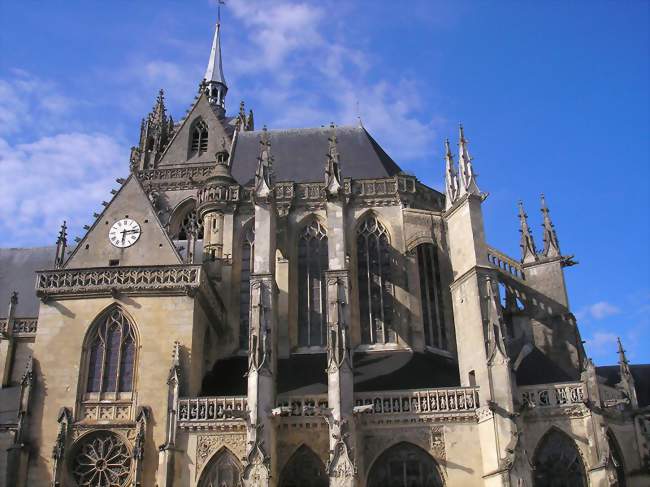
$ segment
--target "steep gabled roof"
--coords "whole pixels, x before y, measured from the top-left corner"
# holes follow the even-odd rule
[[[268,131],[274,161],[273,168],[275,181],[315,182],[324,180],[325,163],[328,150],[328,139],[332,133],[332,129],[328,127],[317,128],[274,130]],[[344,126],[335,128],[341,160],[341,170],[343,178],[363,179],[392,177],[402,170],[386,153],[363,127]],[[245,185],[252,182],[256,168],[262,131],[239,132],[231,159],[232,175],[240,184]]]

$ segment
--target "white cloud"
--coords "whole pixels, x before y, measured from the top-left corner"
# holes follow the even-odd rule
[[[577,320],[587,320],[592,319],[597,320],[601,320],[611,316],[619,314],[622,311],[618,307],[606,301],[600,301],[588,306],[582,307],[576,314]]]
[[[592,337],[586,339],[586,345],[590,356],[603,357],[609,356],[615,353],[617,349],[617,335],[607,332],[599,331],[594,333]]]
[[[127,168],[128,155],[123,147],[112,137],[98,133],[65,133],[52,136],[45,136],[32,142],[13,145],[0,137],[0,166],[3,176],[0,180],[0,232],[3,246],[15,246],[53,243],[62,220],[67,219],[73,235],[86,223],[92,223],[92,210],[100,210],[100,201],[110,199],[109,189],[115,185],[112,180]]]

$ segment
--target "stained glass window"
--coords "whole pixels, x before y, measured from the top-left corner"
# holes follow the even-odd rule
[[[402,442],[388,449],[374,462],[368,478],[368,487],[442,487],[443,483],[435,460],[426,452],[413,444]]]
[[[576,445],[570,437],[555,429],[545,435],[537,449],[534,460],[534,487],[587,487],[585,469],[580,454]]]
[[[99,431],[82,437],[76,447],[72,462],[72,474],[78,487],[123,487],[130,484],[131,468],[131,454],[124,441],[116,434],[106,431]]]
[[[224,449],[213,458],[202,474],[199,487],[242,487],[241,474],[241,468],[239,463],[233,454],[229,450]]]
[[[323,462],[311,449],[303,444],[292,456],[283,469],[280,478],[280,487],[327,487],[329,483]]]

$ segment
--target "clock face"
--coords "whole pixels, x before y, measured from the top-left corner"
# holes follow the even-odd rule
[[[139,239],[141,232],[140,226],[136,221],[126,218],[117,221],[112,225],[109,231],[109,240],[115,247],[124,248],[131,246]]]

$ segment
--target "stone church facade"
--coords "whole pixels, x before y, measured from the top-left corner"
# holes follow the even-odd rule
[[[648,366],[630,366],[620,345],[618,366],[596,367],[585,354],[576,320],[569,307],[564,272],[575,260],[562,252],[543,197],[543,249],[537,250],[524,210],[520,205],[521,259],[511,258],[487,244],[481,209],[487,194],[480,192],[462,126],[456,158],[446,142],[444,195],[403,171],[362,126],[256,131],[252,110],[228,116],[218,24],[206,73],[187,115],[176,124],[166,111],[162,92],[142,123],[139,144],[131,150],[130,173],[77,243],[69,246],[64,224],[54,248],[0,249],[1,336],[0,345],[0,486],[156,486],[160,487],[319,486],[650,486]]]

